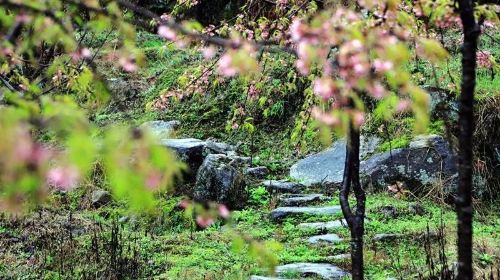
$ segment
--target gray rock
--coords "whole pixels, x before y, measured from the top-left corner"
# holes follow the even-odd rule
[[[181,124],[180,121],[176,120],[168,121],[156,120],[158,121],[151,121],[143,123],[140,127],[145,129],[149,129],[153,135],[160,139],[167,139],[172,136],[173,131]]]
[[[235,152],[237,148],[229,144],[220,142],[217,142],[213,140],[206,140],[204,149],[203,153],[204,155],[213,154],[226,154],[229,152]]]
[[[246,203],[248,198],[248,194],[245,181],[238,165],[234,163],[232,158],[222,154],[210,154],[205,159],[202,165],[198,170],[196,182],[194,189],[193,198],[198,201],[203,202],[213,201],[218,203],[222,203],[232,209],[241,209]]]
[[[291,216],[306,215],[335,215],[342,212],[340,206],[327,206],[323,207],[279,207],[270,212],[270,218],[274,220],[278,220],[286,218]]]
[[[373,238],[374,241],[378,241],[382,242],[387,241],[393,241],[402,237],[404,236],[402,234],[386,233],[382,233],[380,234],[376,234]]]
[[[103,190],[95,190],[97,191],[93,191],[91,195],[91,201],[93,206],[95,207],[99,207],[107,204],[111,202],[112,198],[111,194],[107,191]]]
[[[423,87],[429,93],[430,97],[430,106],[429,111],[432,119],[447,119],[453,122],[458,122],[459,103],[454,94],[447,90],[434,87]]]
[[[248,157],[233,155],[228,155],[229,158],[235,163],[239,165],[245,165],[247,166],[251,164],[251,159],[252,158]]]
[[[418,203],[411,203],[408,208],[410,214],[417,215],[423,215],[427,213],[426,209],[420,204]]]
[[[123,224],[124,224],[128,222],[130,218],[129,216],[122,216],[118,221],[118,223]]]
[[[301,223],[297,226],[300,228],[311,228],[323,231],[338,228],[347,226],[347,222],[346,221],[342,219],[343,220],[339,220],[324,222],[319,222],[305,223]]]
[[[331,199],[330,197],[325,196],[321,194],[284,194],[280,196],[279,203],[282,206],[304,206],[319,202],[327,201]]]
[[[394,218],[398,215],[396,207],[389,205],[388,205],[380,208],[379,211],[385,218]]]
[[[309,238],[308,239],[309,243],[314,244],[323,243],[337,243],[343,241],[343,239],[336,234],[323,234],[325,235],[320,235],[312,236]]]
[[[333,280],[342,279],[343,277],[350,276],[350,273],[347,272],[338,267],[331,264],[323,263],[293,263],[291,264],[283,265],[276,267],[276,273],[279,275],[284,275],[288,273],[294,273],[298,274],[302,277],[316,277],[327,280]]]
[[[410,147],[397,149],[376,155],[361,163],[361,170],[363,181],[367,183],[375,189],[384,189],[390,184],[397,182],[403,182],[410,191],[415,191],[419,189],[423,186],[427,186],[444,182],[457,173],[457,159],[447,142],[441,136],[433,135],[420,136],[410,143]],[[453,183],[449,184],[450,188]]]
[[[304,185],[300,184],[301,183],[292,182],[285,180],[266,180],[261,183],[270,193],[282,192],[280,193],[299,193],[304,189]]]
[[[428,186],[446,182],[445,189],[446,194],[455,192],[457,168],[457,158],[447,142],[443,137],[435,135],[417,136],[410,144],[409,148],[402,148],[375,155],[366,160],[361,162],[360,171],[364,182],[373,188],[384,189],[390,184],[403,181],[410,191],[415,191],[424,186]],[[292,166],[290,170],[290,176],[308,186],[315,184],[339,185],[342,181],[346,147],[345,142],[341,140],[334,143],[332,148],[301,160]],[[371,140],[368,150],[373,150],[375,140]],[[362,153],[367,154],[367,150]]]
[[[307,157],[299,161],[290,168],[290,177],[308,186],[320,184],[333,185],[339,185],[342,181],[343,174],[346,152],[346,143],[344,140],[340,140],[332,144],[332,147],[324,151]],[[362,137],[361,142],[360,158],[363,158],[373,153],[380,142],[380,138]]]
[[[188,181],[192,181],[193,180],[198,169],[203,161],[203,149],[206,144],[204,141],[198,139],[190,138],[184,139],[165,139],[161,141],[162,145],[173,150],[181,160],[187,164],[189,168],[189,172],[185,176]]]
[[[255,167],[246,169],[245,174],[247,176],[258,179],[262,179],[263,178],[269,174],[269,171],[267,167],[263,166],[257,166],[259,167]]]

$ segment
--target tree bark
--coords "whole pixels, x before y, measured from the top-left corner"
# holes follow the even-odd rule
[[[458,247],[458,279],[462,280],[469,279],[473,279],[472,256],[473,238],[473,232],[472,223],[473,217],[472,194],[472,177],[473,173],[472,162],[473,158],[472,145],[472,137],[474,129],[473,109],[474,101],[474,94],[476,71],[476,58],[477,42],[480,30],[478,25],[474,17],[474,5],[473,0],[461,0],[459,3],[460,15],[463,27],[463,31],[464,37],[462,51],[462,76],[460,102],[459,121],[460,134],[459,139],[459,161],[458,171],[459,175],[458,188],[458,193],[456,199]]]
[[[364,228],[365,206],[365,192],[360,183],[359,176],[359,170],[360,162],[359,158],[360,142],[360,130],[351,123],[348,132],[347,138],[346,159],[342,184],[339,197],[343,214],[348,224],[351,234],[351,251],[352,273],[352,280],[359,280],[364,279],[363,258],[363,242]],[[348,199],[351,187],[352,186],[356,199],[356,207],[354,213],[350,206]]]

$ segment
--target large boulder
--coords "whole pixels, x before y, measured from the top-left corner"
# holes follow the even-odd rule
[[[197,201],[205,203],[211,201],[224,204],[231,209],[240,209],[245,205],[248,198],[248,193],[246,189],[246,184],[241,169],[240,162],[227,155],[221,154],[211,154],[206,157],[198,171],[193,196],[193,198]]]
[[[290,168],[290,177],[297,181],[298,181],[307,186],[322,184],[331,185],[341,184],[342,180],[346,153],[346,142],[343,140],[339,140],[332,145],[332,147],[324,151],[307,157],[299,161]],[[362,137],[361,140],[360,155],[361,159],[373,154],[381,139],[375,137]]]
[[[457,158],[447,142],[443,137],[435,135],[417,136],[407,148],[401,148],[376,155],[361,163],[361,170],[363,181],[367,183],[372,187],[376,189],[386,188],[388,185],[401,182],[411,191],[418,191],[421,187],[444,183],[446,191],[452,192],[453,190],[447,186],[452,186],[457,173]]]
[[[183,139],[163,139],[161,142],[162,145],[172,150],[176,153],[180,160],[184,161],[188,165],[189,169],[185,177],[188,181],[193,181],[199,168],[203,162],[203,150],[206,144],[204,141],[198,139],[190,138]]]

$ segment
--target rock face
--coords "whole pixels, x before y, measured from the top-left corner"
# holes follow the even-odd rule
[[[402,148],[375,155],[361,162],[360,171],[363,181],[375,188],[385,188],[390,184],[397,182],[403,182],[412,191],[424,186],[446,181],[452,186],[457,173],[457,159],[446,140],[440,136],[434,135],[417,136],[411,143],[408,148]],[[346,145],[344,141],[337,141],[330,149],[303,159],[291,167],[290,176],[306,185],[324,184],[341,185],[345,158]],[[375,150],[377,139],[371,140],[363,139],[361,157]],[[454,189],[449,189],[450,193]]]
[[[245,204],[248,198],[245,181],[239,167],[232,158],[222,154],[210,154],[205,159],[198,171],[193,196],[194,199],[201,202],[213,201],[219,203],[223,203],[231,209],[241,209]]]
[[[291,167],[289,176],[307,186],[322,184],[333,185],[340,184],[342,181],[346,152],[346,142],[343,140],[339,140],[332,145],[332,147],[322,152],[307,157],[299,161]],[[362,137],[361,144],[360,157],[363,158],[373,153],[380,142],[379,138]]]
[[[206,144],[204,141],[198,139],[190,138],[184,139],[165,139],[161,141],[162,145],[171,149],[176,153],[179,158],[187,164],[189,168],[189,172],[187,178],[188,182],[194,179],[196,173],[203,161],[203,150]]]
[[[325,235],[321,235],[311,236],[308,240],[310,244],[327,243],[337,243],[342,241],[343,239],[336,234],[323,234]]]
[[[278,220],[283,219],[287,217],[301,215],[335,215],[342,212],[340,206],[327,206],[323,207],[279,207],[270,212],[270,218],[274,220]]]
[[[295,273],[300,274],[301,277],[314,277],[327,280],[337,280],[350,275],[349,273],[336,266],[330,264],[322,263],[295,263],[279,266],[276,269],[276,273],[279,275],[283,275],[289,273]]]
[[[156,121],[151,121],[143,123],[140,127],[143,128],[148,129],[159,139],[168,139],[176,128],[181,124],[179,120],[165,121],[158,120]]]
[[[103,190],[97,190],[91,193],[91,201],[93,206],[95,207],[99,207],[108,204],[110,201],[111,203],[112,198],[111,194],[107,191]]]
[[[330,198],[321,194],[285,194],[280,197],[279,202],[281,206],[299,206],[310,205],[310,204],[329,200]]]
[[[286,180],[266,180],[261,183],[270,193],[299,193],[304,189],[304,185],[294,182],[290,182]]]
[[[373,188],[385,188],[390,184],[397,182],[404,182],[407,188],[414,191],[423,186],[439,183],[441,179],[444,181],[455,176],[457,172],[457,159],[445,139],[440,136],[435,135],[419,136],[410,143],[410,147],[397,149],[376,155],[361,163],[361,173],[364,174],[363,181],[368,182]]]

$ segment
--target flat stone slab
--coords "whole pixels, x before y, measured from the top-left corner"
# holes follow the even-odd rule
[[[192,138],[184,138],[180,139],[165,139],[160,143],[165,146],[175,150],[185,150],[198,148],[201,149],[206,145],[206,142],[198,139]]]
[[[301,183],[292,182],[285,180],[266,180],[261,183],[269,192],[274,193],[299,193],[304,189],[304,185],[300,184]]]
[[[382,241],[380,242],[387,241],[393,241],[400,238],[404,236],[405,235],[400,234],[390,233],[382,233],[380,234],[376,234],[373,238],[374,241]]]
[[[328,149],[319,153],[311,155],[299,161],[290,168],[290,177],[298,181],[307,186],[322,184],[340,184],[343,178],[343,174],[346,152],[346,143],[344,139],[337,141]],[[360,158],[362,159],[367,156],[373,153],[380,142],[380,138],[362,137],[361,142]]]
[[[342,219],[343,220],[339,220],[324,222],[319,222],[305,223],[301,223],[297,226],[300,228],[311,228],[321,230],[326,230],[338,228],[347,226],[347,222],[346,221]]]
[[[300,277],[316,277],[327,280],[333,280],[342,279],[343,277],[350,276],[350,273],[347,272],[338,267],[331,264],[323,263],[293,263],[276,267],[276,273],[279,275],[283,275],[289,273],[296,273],[300,275]]]
[[[292,216],[305,215],[335,215],[341,212],[341,206],[326,206],[324,207],[279,207],[271,211],[270,215],[271,219],[275,220],[279,220],[288,217]]]
[[[347,253],[345,254],[341,254],[332,256],[328,256],[327,259],[330,260],[337,260],[335,261],[344,260],[350,260],[351,256],[351,255]]]
[[[327,243],[337,243],[343,241],[343,239],[339,236],[336,234],[325,234],[323,235],[318,235],[310,237],[308,240],[310,244]]]
[[[330,200],[332,198],[322,195],[324,194],[285,194],[280,197],[280,205],[283,206],[305,206],[309,204],[326,201]]]

